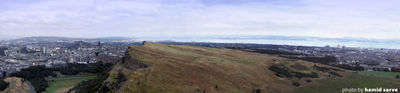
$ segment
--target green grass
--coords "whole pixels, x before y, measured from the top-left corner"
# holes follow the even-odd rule
[[[96,77],[95,74],[91,74],[85,73],[84,74],[72,75],[63,75],[59,74],[58,77],[49,77],[45,79],[49,81],[49,86],[44,93],[58,93],[68,91],[68,90],[76,85],[81,82],[85,80],[91,79]]]
[[[383,72],[373,71],[369,72],[365,71],[359,71],[359,73],[370,75],[373,75],[383,77],[390,78],[394,78],[397,76],[395,75],[400,75],[400,72]]]
[[[319,80],[317,80],[317,82],[307,86],[297,88],[294,92],[299,93],[340,93],[343,87],[344,88],[374,88],[378,87],[387,88],[400,88],[400,85],[399,80],[394,79],[390,79],[381,77],[364,75],[359,74],[355,73],[351,73],[353,74],[348,74],[343,78],[330,78]]]

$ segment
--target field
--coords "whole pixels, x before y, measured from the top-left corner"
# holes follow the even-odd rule
[[[373,71],[369,72],[365,71],[360,71],[358,72],[364,74],[369,75],[373,75],[383,77],[390,78],[394,78],[397,76],[395,75],[400,75],[400,72],[383,72]]]
[[[300,87],[296,89],[295,90],[296,93],[321,93],[329,91],[333,91],[340,92],[341,89],[344,88],[375,88],[379,87],[386,88],[400,88],[400,84],[398,83],[391,83],[394,82],[400,82],[400,80],[392,79],[388,79],[383,77],[371,76],[361,74],[353,73],[347,73],[344,78],[331,78],[318,80],[314,83],[308,86],[302,87]]]
[[[49,77],[45,79],[49,81],[49,86],[44,93],[64,93],[66,92],[77,84],[85,80],[91,79],[96,77],[96,75],[94,74],[84,73],[76,75],[63,75],[58,73],[58,77],[52,78],[54,77]]]
[[[229,49],[221,49],[187,46],[177,46],[151,43],[147,43],[142,47],[135,47],[130,49],[129,52],[132,60],[120,65],[122,69],[121,71],[116,68],[112,71],[109,79],[118,76],[118,73],[124,73],[128,78],[127,82],[121,88],[121,93],[139,93],[143,92],[156,93],[194,93],[198,92],[215,93],[250,93],[256,89],[272,92],[276,90],[267,90],[270,89],[279,89],[280,92],[289,90],[294,87],[290,85],[290,81],[283,81],[276,77],[269,77],[274,75],[274,73],[268,70],[268,65],[273,64],[267,61],[277,60],[278,61],[289,61],[291,60],[270,56],[267,57],[263,55],[239,51],[233,51]],[[135,71],[123,67],[128,67],[136,65],[134,61],[142,62],[151,66],[151,68],[142,69]],[[285,87],[287,90],[280,89]],[[108,80],[111,81],[118,81],[116,80]]]

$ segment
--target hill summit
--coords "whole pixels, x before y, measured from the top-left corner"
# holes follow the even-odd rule
[[[143,42],[143,46],[131,46],[127,51],[125,56],[122,61],[114,66],[107,74],[108,77],[104,78],[102,85],[101,91],[106,90],[110,92],[125,93],[277,93],[300,92],[340,92],[343,87],[398,87],[399,84],[383,78],[363,75],[353,72],[325,65],[267,55],[227,49],[210,48],[194,46],[186,46],[170,45],[147,42]]]

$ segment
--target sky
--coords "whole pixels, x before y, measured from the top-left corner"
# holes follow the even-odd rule
[[[235,36],[246,35],[268,35],[291,36],[307,36],[331,38],[351,37],[358,38],[383,39],[400,39],[400,0],[0,0],[0,36],[6,37],[11,36],[27,37],[30,36],[54,36],[77,37],[84,37],[88,38],[113,36],[134,37],[202,37],[206,36],[231,35]]]

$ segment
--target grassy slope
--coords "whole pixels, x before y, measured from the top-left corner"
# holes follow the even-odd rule
[[[338,93],[339,93],[342,88],[375,88],[379,87],[386,88],[400,88],[400,80],[396,80],[394,79],[381,77],[371,76],[360,74],[359,74],[355,72],[353,73],[346,73],[344,77],[345,78],[328,78],[319,80],[315,83],[312,84],[308,86],[302,87],[295,89],[295,92],[298,93],[320,93],[328,91],[334,91]]]
[[[374,71],[370,72],[364,71],[359,71],[359,73],[362,73],[368,75],[372,75],[384,77],[389,78],[394,78],[397,76],[395,75],[400,75],[400,72],[382,72]]]
[[[30,91],[30,90],[26,82],[23,82],[22,83],[21,78],[11,77],[9,77],[5,79],[5,81],[10,83],[9,87],[3,91],[0,92],[1,93],[29,93]]]
[[[299,82],[302,86],[309,87],[319,86],[320,82],[336,83],[329,78],[327,73],[318,71],[313,68],[314,63],[299,61],[277,57],[227,49],[220,49],[189,46],[180,46],[151,43],[147,43],[143,46],[134,46],[128,50],[128,55],[140,62],[150,65],[150,68],[135,70],[126,69],[130,66],[126,64],[119,64],[115,66],[106,82],[115,82],[118,75],[118,73],[123,73],[128,79],[119,90],[114,90],[111,92],[119,91],[123,93],[189,93],[203,92],[204,91],[208,93],[251,93],[254,89],[259,88],[264,92],[277,93],[284,92],[282,93],[290,92],[296,89],[296,91],[307,91],[307,88],[303,89],[295,87],[291,85],[294,82]],[[285,78],[280,78],[274,75],[275,73],[269,70],[268,67],[275,64],[282,64],[293,70],[306,73],[317,72],[321,77],[317,79],[311,79],[314,83],[306,83],[304,78],[302,79],[293,78],[289,79]],[[351,81],[351,77],[354,73],[347,71],[343,72],[336,72],[340,74],[346,74],[344,80]],[[311,68],[307,70],[300,70],[293,67],[295,63]],[[326,87],[331,91],[341,91],[331,87]],[[337,83],[337,86],[339,86],[344,83]],[[326,68],[331,66],[322,66]],[[355,77],[360,77],[359,75],[355,75]],[[376,81],[370,81],[373,83]]]
[[[95,74],[86,74],[70,75],[66,75],[58,74],[58,77],[54,78],[47,78],[45,79],[49,80],[49,86],[44,93],[64,93],[66,92],[80,82],[81,82],[85,80],[91,79],[95,77]]]

